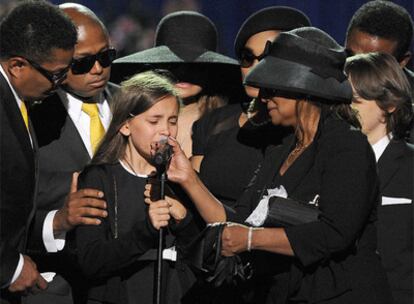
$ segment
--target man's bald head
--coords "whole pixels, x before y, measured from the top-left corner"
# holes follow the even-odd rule
[[[68,16],[76,26],[78,28],[89,25],[92,23],[101,27],[107,37],[109,35],[105,26],[95,13],[87,7],[81,4],[68,2],[69,3],[64,3],[59,5],[59,7],[64,13],[68,15]]]
[[[105,64],[108,60],[99,60],[103,54],[108,57],[108,51],[111,47],[108,33],[104,25],[99,19],[93,11],[83,5],[74,3],[63,3],[58,7],[70,18],[77,28],[78,36],[77,44],[75,45],[74,60],[73,64],[80,66],[86,62],[86,70],[75,69],[76,71],[74,74],[74,65],[68,74],[67,78],[63,86],[65,90],[84,99],[92,99],[96,102],[106,86],[110,76],[110,65]],[[94,61],[93,65],[89,65],[90,60]]]

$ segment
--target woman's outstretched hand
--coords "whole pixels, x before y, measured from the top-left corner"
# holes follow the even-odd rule
[[[175,139],[171,137],[168,137],[168,143],[172,149],[172,156],[166,173],[168,180],[179,184],[194,204],[201,216],[207,223],[222,222],[226,220],[226,216],[224,208],[220,202],[211,194],[199,178],[197,174],[192,167],[191,163],[184,153]]]

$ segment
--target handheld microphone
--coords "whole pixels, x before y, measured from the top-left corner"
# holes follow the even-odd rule
[[[172,156],[172,148],[168,143],[168,139],[166,138],[162,138],[156,145],[156,150],[152,158],[152,161],[154,165],[158,168],[164,168],[164,171],[166,167],[167,167]]]

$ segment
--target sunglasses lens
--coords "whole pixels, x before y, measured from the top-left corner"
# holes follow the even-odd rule
[[[87,56],[83,58],[74,60],[71,68],[73,74],[84,74],[90,71],[94,64],[96,60],[96,56],[94,55],[90,55],[92,56]]]
[[[245,49],[241,51],[240,58],[240,65],[244,68],[246,68],[251,67],[255,59],[255,57],[253,53],[249,50]]]
[[[91,70],[97,60],[103,68],[110,66],[115,59],[116,57],[116,50],[114,49],[108,49],[97,54],[84,57],[80,59],[74,60],[74,61],[72,65],[72,73],[75,74],[83,74],[87,73]]]
[[[113,49],[108,49],[96,55],[98,61],[103,68],[105,68],[111,65],[111,64],[115,58],[116,54],[116,51]]]

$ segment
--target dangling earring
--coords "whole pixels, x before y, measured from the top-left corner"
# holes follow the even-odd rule
[[[265,125],[270,122],[270,118],[268,117],[267,112],[263,113],[264,111],[262,106],[261,108],[259,104],[260,102],[255,98],[250,101],[250,102],[246,112],[248,120],[254,127],[259,127]]]

